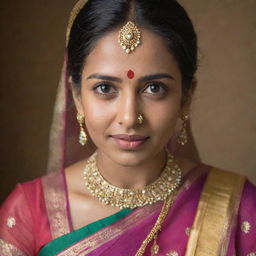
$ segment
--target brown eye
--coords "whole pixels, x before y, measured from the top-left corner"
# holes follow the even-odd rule
[[[96,93],[105,95],[108,94],[112,94],[116,93],[116,91],[114,87],[113,86],[106,83],[101,83],[99,84],[93,89]]]
[[[165,93],[165,89],[163,85],[159,83],[151,83],[151,85],[150,83],[144,91],[145,92],[149,94],[161,94]]]

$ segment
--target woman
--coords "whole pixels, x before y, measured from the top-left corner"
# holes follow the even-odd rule
[[[219,170],[210,166],[194,161],[195,157],[191,151],[187,150],[189,137],[187,131],[190,105],[196,84],[195,75],[197,67],[197,41],[193,26],[185,11],[176,1],[122,0],[80,0],[72,11],[67,33],[67,54],[65,58],[62,77],[59,88],[51,137],[51,152],[48,175],[30,182],[19,184],[7,199],[1,209],[0,232],[0,255],[164,255],[256,255],[256,188],[242,176]],[[178,119],[181,119],[181,130],[176,134]],[[176,140],[184,150],[176,150]]]

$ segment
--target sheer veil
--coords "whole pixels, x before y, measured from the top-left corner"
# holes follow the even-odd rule
[[[90,139],[84,148],[78,142],[79,130],[79,126],[76,120],[76,111],[72,96],[71,88],[68,77],[67,70],[67,53],[65,53],[63,66],[60,80],[58,88],[57,93],[53,115],[53,118],[50,132],[49,153],[47,168],[47,173],[63,169],[67,166],[83,158],[90,156],[94,152],[95,148]],[[66,36],[66,47],[68,44],[69,36],[72,25],[77,15],[87,2],[87,0],[79,0],[76,4],[71,12],[67,29]]]

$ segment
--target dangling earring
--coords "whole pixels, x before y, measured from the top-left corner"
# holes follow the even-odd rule
[[[85,121],[84,115],[83,117],[81,114],[77,113],[77,116],[76,117],[78,122],[80,126],[79,142],[83,147],[87,142],[88,138],[87,140],[87,136],[83,127],[83,125]]]
[[[181,118],[183,122],[182,124],[182,128],[179,135],[178,136],[178,143],[183,146],[186,144],[187,144],[188,140],[188,135],[186,127],[187,127],[187,122],[189,118],[189,114],[187,112],[183,112],[181,115]]]

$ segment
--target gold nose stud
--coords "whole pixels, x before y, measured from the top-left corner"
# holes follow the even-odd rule
[[[139,124],[141,125],[142,124],[144,120],[142,115],[140,113],[137,119]]]

